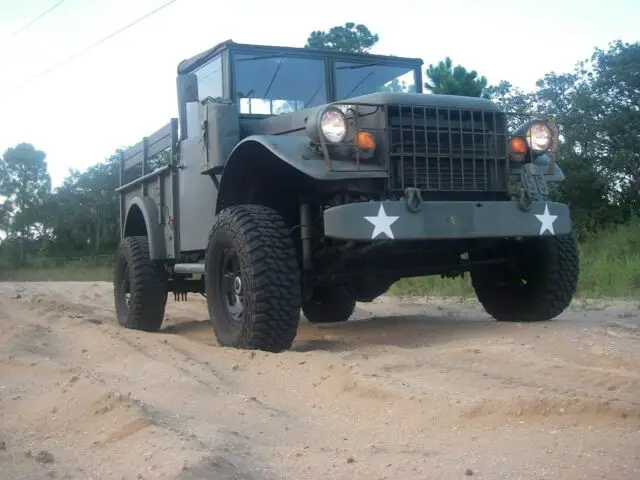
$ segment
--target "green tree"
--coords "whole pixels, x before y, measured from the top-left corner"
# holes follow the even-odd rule
[[[591,103],[587,103],[595,117],[597,129],[595,133],[598,144],[597,153],[606,158],[598,162],[601,167],[611,174],[615,175],[621,186],[621,197],[625,203],[629,214],[640,213],[640,60],[640,42],[624,43],[618,40],[609,44],[608,50],[596,49],[587,65],[581,65],[581,72],[592,84],[592,96],[598,99],[597,107]]]
[[[629,44],[617,41],[611,43],[607,50],[596,49],[590,59],[579,62],[573,72],[562,74],[550,73],[537,82],[538,90],[536,94],[538,109],[553,112],[561,127],[561,140],[559,158],[572,159],[579,164],[582,176],[568,177],[564,191],[581,192],[581,195],[600,195],[601,190],[593,185],[604,181],[608,187],[606,195],[607,209],[593,208],[592,217],[601,214],[604,218],[597,220],[591,219],[589,224],[605,226],[611,219],[624,220],[640,212],[640,106],[640,43]],[[580,187],[571,188],[571,184],[579,178],[583,181]],[[588,169],[590,181],[586,182],[583,175]],[[583,198],[578,202],[584,205],[588,203]]]
[[[446,57],[444,61],[440,61],[437,65],[430,64],[426,71],[426,75],[428,79],[425,83],[425,88],[435,94],[442,94],[457,95],[488,98],[487,85],[487,79],[483,76],[479,76],[475,70],[468,71],[465,67],[458,65],[453,68],[453,63],[450,57]]]
[[[386,92],[405,93],[415,93],[415,85],[412,84],[408,86],[404,80],[400,81],[397,77],[387,84],[381,87],[380,91]]]
[[[535,107],[535,96],[531,93],[526,93],[514,86],[509,82],[504,80],[495,85],[486,87],[486,96],[499,106],[502,111],[508,112],[531,113],[531,109]]]
[[[5,151],[0,162],[0,194],[5,200],[2,208],[4,228],[9,237],[18,237],[20,241],[20,260],[24,262],[25,252],[25,241],[44,235],[48,225],[45,206],[51,194],[51,180],[47,170],[46,153],[35,149],[33,145],[26,143],[22,143]]]
[[[331,50],[356,53],[367,53],[379,40],[379,36],[372,33],[365,25],[348,22],[341,26],[334,26],[328,31],[313,31],[309,36],[304,48],[309,48]]]
[[[55,226],[53,233],[53,250],[60,255],[99,254],[113,251],[119,241],[119,223],[118,198],[115,190],[118,186],[119,156],[117,151],[105,161],[89,167],[84,172],[72,171],[61,186],[57,189],[49,207]]]
[[[640,210],[640,106],[640,43],[630,44],[615,40],[605,49],[596,48],[590,58],[577,63],[573,71],[561,73],[551,72],[536,82],[535,92],[524,93],[505,81],[487,88],[487,94],[501,109],[510,112],[551,114],[558,123],[560,134],[557,158],[567,178],[554,189],[559,200],[570,204],[575,225],[581,235],[604,229],[615,223],[625,222]],[[510,122],[510,128],[523,122],[525,117],[515,117]]]

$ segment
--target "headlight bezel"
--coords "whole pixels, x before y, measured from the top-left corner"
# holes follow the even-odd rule
[[[318,127],[326,142],[333,144],[340,144],[346,139],[349,131],[347,119],[345,113],[341,109],[334,106],[331,106],[324,109],[318,117]],[[337,137],[331,138],[331,133],[328,134],[325,128],[324,120],[327,115],[337,115],[341,121],[343,128],[342,134]]]
[[[552,130],[547,123],[541,120],[534,120],[530,122],[523,136],[530,150],[538,155],[546,152],[550,149],[553,142]],[[541,134],[547,137],[546,142],[543,147],[537,144],[536,138],[542,138],[539,136],[534,136],[534,129],[539,129],[541,128],[545,131]]]
[[[558,131],[554,120],[546,116],[542,117],[536,116],[518,127],[514,133],[509,138],[507,146],[508,148],[509,161],[517,163],[529,163],[539,156],[547,154],[556,148],[558,139]],[[512,143],[514,138],[520,138],[526,147],[526,152],[514,151]],[[543,145],[535,141],[536,137],[541,138],[536,133],[536,128],[540,128],[541,126],[544,130],[547,140]]]

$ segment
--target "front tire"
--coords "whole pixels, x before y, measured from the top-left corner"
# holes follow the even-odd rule
[[[166,273],[162,265],[150,259],[148,239],[146,236],[124,237],[116,254],[114,269],[114,297],[116,314],[120,325],[132,329],[150,332],[155,332],[159,330],[163,322],[168,292],[167,288]]]
[[[207,248],[205,266],[205,287],[209,314],[217,340],[221,346],[279,352],[290,348],[295,338],[300,317],[301,297],[301,274],[294,245],[283,217],[273,209],[258,205],[240,205],[225,209],[220,213],[212,230]]]
[[[341,322],[347,321],[354,312],[356,301],[353,295],[346,287],[340,286],[333,286],[331,287],[320,287],[315,290],[311,299],[304,303],[302,307],[302,312],[310,323],[318,323]]]
[[[515,268],[491,266],[471,272],[472,284],[478,299],[488,313],[498,321],[517,322],[535,322],[551,320],[561,314],[570,304],[577,290],[580,269],[578,247],[574,234],[526,239],[518,243],[514,252]]]

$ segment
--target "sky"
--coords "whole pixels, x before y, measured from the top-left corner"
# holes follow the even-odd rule
[[[595,47],[605,48],[614,39],[632,42],[640,40],[640,0],[457,0],[439,1],[419,0],[315,2],[313,10],[301,0],[235,0],[230,2],[210,0],[177,0],[145,20],[46,74],[34,76],[157,8],[169,0],[64,0],[58,7],[23,31],[15,33],[61,0],[0,0],[0,152],[24,141],[45,152],[54,187],[61,183],[71,167],[80,170],[105,159],[119,147],[131,145],[166,124],[177,112],[175,81],[177,63],[229,38],[240,43],[292,46],[303,46],[311,30],[325,30],[348,21],[364,24],[381,38],[371,53],[423,58],[426,66],[450,56],[452,60],[487,77],[491,85],[504,79],[527,91],[547,72],[570,72],[577,61],[587,58]]]

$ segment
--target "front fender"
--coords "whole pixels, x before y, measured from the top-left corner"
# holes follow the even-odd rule
[[[219,212],[234,194],[234,190],[243,188],[242,178],[255,173],[258,168],[269,168],[269,162],[277,162],[271,165],[276,169],[278,164],[285,165],[308,178],[321,181],[369,178],[387,178],[387,172],[379,170],[354,170],[355,161],[335,159],[331,159],[331,169],[328,168],[323,156],[309,147],[309,138],[305,135],[252,135],[239,142],[232,151],[226,161],[221,177],[216,208]]]
[[[254,150],[261,147],[276,157],[310,177],[319,180],[334,180],[356,178],[383,178],[387,176],[386,172],[378,170],[355,170],[355,160],[331,158],[331,169],[328,168],[322,155],[318,153],[309,146],[310,138],[305,135],[252,135],[242,140],[233,150],[229,156],[225,168],[238,157],[246,154],[248,150]]]
[[[166,250],[164,234],[162,227],[159,223],[159,219],[158,210],[154,202],[151,198],[138,196],[133,198],[129,205],[125,221],[124,237],[137,234],[138,226],[134,224],[141,220],[136,217],[141,214],[147,234],[149,245],[150,258],[153,260],[162,260],[166,258]]]

